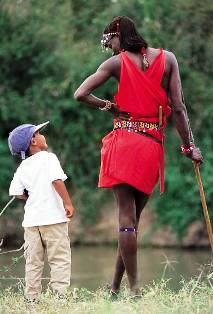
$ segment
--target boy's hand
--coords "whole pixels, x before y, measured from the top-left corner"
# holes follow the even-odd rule
[[[25,194],[21,195],[16,195],[15,197],[21,200],[22,200],[26,201],[28,198],[29,197]]]
[[[68,205],[64,204],[65,209],[67,218],[69,218],[73,217],[75,210],[73,206],[72,205]]]
[[[69,218],[71,218],[73,215],[75,210],[72,204],[72,202],[68,192],[64,183],[61,179],[59,179],[52,182],[52,183],[55,189],[60,196],[62,198],[64,207],[66,212],[66,216]]]

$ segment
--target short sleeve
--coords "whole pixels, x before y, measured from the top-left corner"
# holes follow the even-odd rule
[[[12,196],[23,195],[24,191],[24,187],[25,188],[20,178],[20,172],[18,168],[17,171],[15,173],[10,185],[9,191],[9,195]]]
[[[52,153],[49,153],[48,164],[48,170],[50,181],[52,182],[56,180],[60,180],[65,181],[67,178],[66,174],[64,172],[56,155]]]

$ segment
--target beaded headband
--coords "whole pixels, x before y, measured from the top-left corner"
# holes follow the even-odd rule
[[[103,33],[103,37],[101,41],[101,46],[103,51],[108,50],[107,44],[113,36],[118,36],[121,34],[118,32],[112,32],[104,34]]]

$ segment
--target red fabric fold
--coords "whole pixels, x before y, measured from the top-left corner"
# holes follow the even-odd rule
[[[164,152],[163,145],[156,142],[152,139],[128,130],[117,129],[109,133],[103,140],[103,147],[101,151],[101,166],[99,178],[99,187],[111,187],[116,184],[125,183],[129,184],[147,194],[151,194],[160,176],[160,190],[162,194],[164,190]],[[165,70],[165,58],[163,50],[161,48],[159,53],[151,65],[146,72],[142,71],[130,58],[126,52],[120,52],[121,64],[121,73],[118,91],[114,97],[116,103],[121,111],[128,112],[131,117],[131,121],[159,122],[159,106],[163,107],[163,122],[162,127],[157,130],[146,130],[147,133],[159,140],[163,141],[164,137],[164,131],[166,124],[166,116],[170,114],[169,102],[165,91],[161,86],[162,81]]]
[[[121,111],[130,112],[132,116],[139,114],[140,115],[146,117],[158,117],[159,106],[162,105],[164,114],[167,115],[170,113],[170,109],[168,106],[168,98],[165,91],[161,86],[161,83],[165,69],[165,60],[164,53],[161,48],[158,55],[151,66],[147,70],[146,72],[142,71],[128,56],[126,52],[121,52],[121,72],[120,81],[117,94],[114,97],[116,103]]]

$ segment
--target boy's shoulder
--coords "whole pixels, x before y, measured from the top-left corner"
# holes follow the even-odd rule
[[[22,161],[17,169],[27,167],[36,163],[42,161],[49,159],[55,158],[57,156],[53,153],[45,151],[42,151],[30,156],[23,160]]]
[[[23,164],[33,162],[35,160],[42,159],[51,158],[49,159],[53,158],[57,158],[56,154],[55,154],[52,152],[45,151],[41,151],[33,155],[22,161]]]
[[[59,162],[58,157],[54,153],[46,151],[42,151],[40,152],[35,154],[29,157],[22,161],[20,165],[18,167],[16,171],[21,171],[26,168],[27,169],[29,169],[29,167],[33,167],[39,163],[39,164],[45,162],[51,162],[49,163]]]
[[[47,156],[53,157],[57,157],[55,153],[46,151],[46,153],[49,155]]]
[[[49,159],[55,160],[59,160],[56,154],[52,152],[45,152],[49,155],[47,155]]]
[[[48,160],[48,162],[52,163],[50,164],[60,163],[60,162],[56,154],[52,152],[44,151],[40,153],[41,158],[44,158],[42,159]]]

